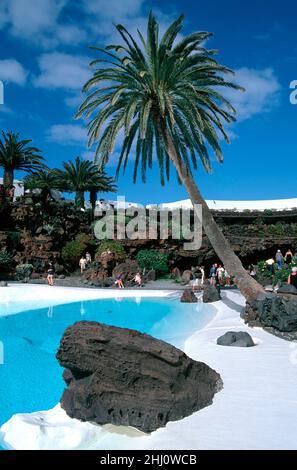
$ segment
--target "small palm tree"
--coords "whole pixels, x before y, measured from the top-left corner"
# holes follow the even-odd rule
[[[112,178],[107,177],[105,173],[97,169],[99,168],[89,161],[83,160],[79,157],[77,157],[74,162],[71,161],[63,163],[63,170],[56,170],[55,172],[57,179],[59,188],[67,192],[75,192],[75,203],[78,207],[83,208],[85,203],[85,192],[88,191],[92,192],[93,196],[99,191],[110,191],[114,192],[116,188],[113,182]]]
[[[29,139],[21,140],[18,133],[8,132],[6,133],[2,130],[2,139],[0,139],[0,167],[4,168],[3,181],[5,189],[10,188],[13,184],[15,170],[20,170],[31,173],[38,170],[44,166],[43,162],[44,158],[40,154],[40,149],[28,145],[33,141]]]
[[[59,188],[59,184],[55,170],[50,170],[42,169],[29,175],[28,174],[24,180],[24,185],[25,189],[33,190],[36,189],[41,189],[41,200],[45,203],[50,199],[51,195],[51,191]]]
[[[123,128],[125,136],[118,164],[118,171],[126,165],[130,152],[135,142],[134,182],[140,170],[143,181],[145,181],[147,168],[152,166],[154,148],[159,164],[162,184],[170,175],[170,162],[174,165],[180,181],[186,189],[194,205],[199,203],[202,207],[203,227],[217,254],[224,264],[229,274],[234,276],[238,286],[246,298],[254,298],[263,291],[262,287],[248,275],[215,221],[195,182],[192,169],[197,167],[197,159],[200,159],[206,171],[211,171],[210,150],[214,153],[219,162],[223,161],[219,133],[228,143],[228,137],[223,126],[225,122],[229,123],[235,121],[235,111],[231,104],[225,99],[220,90],[224,88],[240,88],[224,78],[233,71],[214,60],[215,51],[206,49],[204,43],[212,35],[207,32],[195,32],[174,43],[183,25],[183,15],[169,26],[163,37],[159,38],[159,26],[154,16],[150,13],[148,21],[146,39],[139,31],[137,41],[123,25],[116,26],[124,45],[111,45],[104,48],[93,48],[100,53],[100,57],[89,64],[96,67],[92,78],[84,85],[84,91],[89,94],[80,108],[76,118],[84,117],[88,120],[89,146],[97,142],[96,161],[101,169],[106,164],[113,150],[118,134]]]

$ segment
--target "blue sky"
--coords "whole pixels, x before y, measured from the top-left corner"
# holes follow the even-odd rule
[[[194,176],[204,196],[209,199],[267,199],[296,197],[296,161],[297,105],[290,104],[290,82],[297,79],[296,2],[289,0],[278,1],[274,0],[252,0],[246,3],[230,0],[177,0],[173,1],[115,0],[0,0],[0,79],[4,82],[5,104],[0,107],[0,129],[17,131],[25,138],[31,138],[42,151],[51,167],[60,166],[62,161],[80,155],[84,158],[92,158],[92,152],[87,150],[85,123],[72,119],[82,99],[81,87],[90,75],[88,63],[94,56],[88,45],[101,46],[115,41],[117,36],[112,23],[120,22],[133,32],[144,28],[148,11],[152,8],[157,15],[163,30],[180,12],[185,14],[184,34],[199,30],[211,31],[215,34],[207,46],[219,50],[218,60],[236,71],[236,81],[247,89],[245,93],[232,93],[230,98],[238,112],[238,121],[229,131],[233,143],[223,146],[225,160],[222,165],[213,162],[213,173],[207,176],[200,165]],[[128,168],[125,175],[119,178],[119,194],[125,195],[127,200],[136,200],[143,203],[169,201],[187,198],[185,190],[178,185],[174,177],[164,188],[160,186],[157,166],[148,174],[147,183],[132,184],[132,171]],[[113,176],[119,143],[107,171]]]

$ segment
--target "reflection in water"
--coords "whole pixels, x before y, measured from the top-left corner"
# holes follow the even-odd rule
[[[124,301],[122,300],[125,298],[122,297],[115,297],[114,300],[118,302]]]
[[[53,306],[49,306],[48,309],[48,310],[47,314],[48,318],[52,318],[53,316]]]
[[[141,303],[141,297],[135,297],[135,301],[137,305],[140,305]]]
[[[84,307],[84,303],[82,302],[81,301],[80,308],[80,315],[83,316],[84,316],[86,312]]]

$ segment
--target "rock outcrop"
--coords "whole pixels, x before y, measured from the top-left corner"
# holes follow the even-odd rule
[[[245,311],[243,315],[244,320],[251,325],[254,325],[258,323],[266,327],[271,327],[282,332],[297,332],[297,299],[295,295],[286,294],[288,295],[278,294],[266,293],[254,301],[247,302]]]
[[[211,404],[215,393],[222,388],[222,381],[219,374],[204,363],[195,361],[173,346],[148,335],[132,330],[115,327],[93,322],[79,322],[66,329],[61,341],[57,356],[60,365],[65,368],[64,378],[68,386],[65,390],[61,399],[61,405],[70,417],[101,424],[110,423],[135,427],[145,432],[150,432],[166,425],[168,421],[181,419],[202,408]]]
[[[210,281],[205,281],[205,283],[203,286],[203,301],[204,303],[208,303],[217,301],[221,300],[220,290],[219,287],[213,285],[208,282]]]
[[[252,338],[249,333],[240,331],[239,332],[229,331],[217,339],[217,344],[220,345],[224,346],[245,347],[250,347],[255,346],[255,345]]]
[[[185,289],[180,299],[181,302],[188,303],[194,303],[198,301],[196,296],[192,290],[190,289]]]

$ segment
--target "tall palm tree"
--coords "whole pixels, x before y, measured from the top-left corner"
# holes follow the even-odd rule
[[[40,149],[28,145],[33,141],[29,139],[21,140],[19,134],[11,131],[6,133],[2,130],[2,139],[0,139],[0,167],[4,168],[3,183],[5,188],[9,188],[13,183],[15,170],[21,170],[29,173],[38,170],[44,166],[43,163],[44,159],[40,154]]]
[[[114,192],[117,188],[112,184],[113,182],[112,178],[107,177],[105,173],[97,169],[99,168],[89,161],[83,160],[79,157],[77,157],[74,162],[71,161],[63,163],[63,170],[55,170],[55,173],[58,180],[58,188],[67,192],[75,192],[75,203],[78,207],[83,208],[85,203],[85,197],[84,195],[86,191],[91,191],[93,195],[98,193],[96,191],[109,191]]]
[[[172,23],[163,36],[159,39],[159,26],[151,12],[148,20],[146,40],[138,30],[138,42],[122,24],[116,26],[124,45],[111,45],[104,48],[93,48],[100,53],[100,57],[89,64],[95,68],[92,78],[83,86],[88,95],[77,113],[77,119],[83,116],[88,120],[89,145],[97,143],[95,161],[101,169],[109,159],[120,131],[124,129],[125,136],[118,164],[118,173],[121,167],[125,169],[133,142],[137,146],[134,169],[134,181],[140,169],[143,181],[145,180],[147,168],[152,166],[154,146],[159,164],[162,185],[165,179],[164,172],[169,180],[170,162],[172,162],[180,179],[194,204],[202,205],[203,227],[215,251],[224,264],[229,274],[234,276],[237,284],[244,296],[248,299],[256,298],[264,289],[245,271],[240,261],[214,220],[211,213],[194,180],[192,169],[197,167],[197,157],[199,157],[206,171],[211,171],[210,154],[212,150],[220,163],[223,159],[219,134],[228,142],[228,137],[223,126],[225,122],[229,123],[235,120],[235,110],[219,91],[223,88],[240,88],[224,77],[233,72],[213,59],[216,51],[206,49],[204,43],[212,34],[207,32],[194,32],[175,43],[183,24],[183,15]]]
[[[25,189],[31,189],[29,190],[40,189],[41,191],[41,200],[45,203],[50,199],[51,195],[51,191],[59,188],[59,184],[57,176],[54,170],[40,169],[40,170],[31,174],[27,175],[24,181],[24,185]]]

